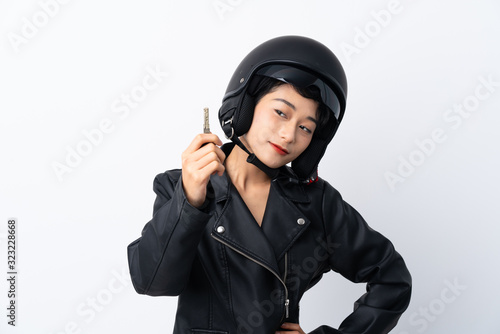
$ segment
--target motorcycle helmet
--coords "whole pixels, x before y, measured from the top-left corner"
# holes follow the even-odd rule
[[[290,84],[301,89],[313,87],[320,92],[321,102],[330,114],[327,123],[315,131],[311,142],[304,152],[291,163],[291,167],[300,181],[308,183],[317,178],[317,167],[329,143],[332,139],[343,117],[346,105],[347,89],[347,82],[345,73],[339,61],[330,49],[315,40],[300,36],[282,36],[267,41],[254,48],[241,62],[234,73],[227,87],[218,116],[225,135],[249,154],[247,161],[254,164],[273,178],[277,175],[277,170],[265,165],[243,145],[239,138],[247,132],[251,125],[256,102],[254,92],[261,78],[266,77],[273,78]]]

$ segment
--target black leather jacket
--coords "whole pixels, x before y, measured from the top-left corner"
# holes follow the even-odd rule
[[[336,190],[322,179],[310,185],[301,185],[290,181],[286,166],[279,177],[272,182],[262,226],[258,225],[227,176],[212,176],[206,202],[200,210],[189,205],[183,191],[180,170],[174,170],[158,175],[153,183],[156,196],[153,219],[143,228],[141,237],[128,246],[129,265],[133,284],[138,294],[179,296],[174,333],[254,334],[273,334],[283,322],[299,322],[299,302],[304,292],[317,283],[325,272],[334,270],[354,282],[367,282],[367,292],[355,302],[353,313],[346,318],[337,330],[323,325],[310,333],[387,333],[393,328],[409,303],[411,291],[411,277],[402,258],[395,250],[391,242],[368,226],[360,215],[344,201]]]

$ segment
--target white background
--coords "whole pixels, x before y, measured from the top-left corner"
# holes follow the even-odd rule
[[[6,276],[7,218],[18,218],[18,291],[16,328],[7,325],[7,280],[0,280],[0,333],[171,333],[176,305],[176,298],[140,296],[134,292],[127,273],[126,246],[140,235],[142,227],[151,217],[153,201],[152,180],[157,173],[180,166],[180,155],[195,134],[202,130],[202,107],[210,106],[212,131],[223,137],[217,123],[217,112],[227,84],[238,63],[253,47],[275,36],[295,34],[316,38],[334,51],[344,65],[350,88],[345,119],[320,165],[320,175],[334,185],[371,225],[391,239],[406,261],[414,280],[413,299],[393,333],[500,333],[497,279],[500,249],[498,224],[500,68],[500,4],[496,1],[408,1],[278,1],[250,0],[160,1],[105,1],[5,0],[0,3],[0,238],[2,278]],[[301,302],[301,323],[307,332],[324,323],[337,328],[364,289],[331,272]],[[78,148],[87,154],[68,167],[69,152]],[[125,94],[139,98],[126,114]],[[107,133],[98,136],[94,130],[107,120]],[[90,145],[83,132],[95,133],[94,144]],[[392,185],[387,179],[388,172],[400,176]],[[58,164],[68,166],[62,175],[53,168]],[[159,71],[158,81],[151,81],[150,72]],[[432,133],[439,133],[438,140],[431,144]],[[453,110],[462,105],[462,116]],[[150,89],[140,88],[146,79]]]

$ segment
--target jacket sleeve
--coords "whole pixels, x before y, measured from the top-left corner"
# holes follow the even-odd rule
[[[141,294],[146,294],[154,296],[165,295],[175,296],[180,294],[188,280],[192,264],[195,257],[198,245],[210,215],[191,206],[184,195],[179,169],[157,175],[154,181],[153,188],[157,196],[154,205],[152,218],[143,228],[141,237],[133,242],[128,247],[128,257],[130,274],[135,290]]]
[[[366,292],[354,304],[354,310],[341,324],[338,331],[328,326],[322,326],[310,333],[313,334],[339,333],[348,334],[381,334],[388,333],[397,323],[400,317],[408,306],[411,294],[411,277],[403,259],[388,239],[368,226],[359,213],[342,199],[340,195],[335,189],[325,182],[325,189],[323,201],[323,213],[327,243],[333,247],[328,261],[332,269],[355,283],[366,282]]]

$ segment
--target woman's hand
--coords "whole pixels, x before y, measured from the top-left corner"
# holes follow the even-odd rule
[[[301,328],[299,324],[293,323],[283,323],[281,326],[280,330],[275,333],[276,334],[306,334]]]
[[[222,142],[216,134],[199,134],[193,140],[186,150],[182,154],[182,183],[187,199],[192,206],[197,207],[201,206],[204,202],[206,198],[206,188],[211,175],[217,173],[223,175],[225,168],[223,164],[225,159],[225,155],[222,150],[217,146],[222,146]]]

